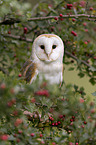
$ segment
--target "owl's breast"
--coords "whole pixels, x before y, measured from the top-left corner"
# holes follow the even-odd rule
[[[39,77],[41,81],[43,78],[44,78],[50,82],[51,84],[56,83],[60,83],[61,79],[62,71],[62,64],[58,63],[54,64],[47,65],[46,64],[44,65],[38,65]]]

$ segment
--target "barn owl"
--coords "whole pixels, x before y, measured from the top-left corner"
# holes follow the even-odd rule
[[[41,81],[45,78],[51,84],[60,84],[62,83],[63,75],[63,60],[64,50],[64,46],[63,42],[60,37],[54,34],[43,34],[39,36],[34,40],[32,48],[32,53],[30,59],[24,63],[22,70],[23,70],[23,76],[26,81],[32,83],[36,78],[38,74]]]

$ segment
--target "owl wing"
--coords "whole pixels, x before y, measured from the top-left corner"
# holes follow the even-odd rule
[[[64,65],[62,63],[62,67],[61,76],[61,80],[59,86],[60,87],[63,85],[64,81]]]
[[[32,82],[35,78],[37,74],[37,70],[36,63],[35,63],[31,60],[30,59],[26,61],[23,66],[21,70],[22,72],[22,76],[25,78],[23,79],[27,81],[25,82],[31,83],[32,83]]]

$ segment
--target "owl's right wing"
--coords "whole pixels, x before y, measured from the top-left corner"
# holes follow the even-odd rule
[[[23,66],[21,70],[22,72],[22,76],[25,78],[23,79],[27,81],[25,82],[31,83],[32,83],[32,82],[35,78],[37,74],[37,70],[36,63],[35,63],[30,59],[26,61]]]

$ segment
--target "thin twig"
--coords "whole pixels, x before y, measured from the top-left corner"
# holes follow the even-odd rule
[[[66,51],[65,50],[65,54],[69,56],[77,61],[80,60],[75,56],[70,53],[71,52]],[[87,61],[81,60],[80,59],[81,63],[82,63],[88,67],[91,68],[89,67],[93,67],[86,62]]]
[[[92,19],[90,18],[95,19],[96,17],[95,15],[79,14],[76,14],[78,15],[63,15],[62,18],[89,18]],[[28,21],[39,21],[51,19],[54,19],[55,17],[60,18],[60,16],[47,16],[43,17],[39,17],[29,18]]]
[[[32,39],[26,38],[26,37],[11,35],[13,34],[1,34],[2,36],[10,38],[17,40],[24,41],[31,43],[33,42]]]
[[[67,18],[65,19],[70,18],[87,18],[90,19],[88,18],[92,19],[96,19],[96,16],[94,15],[80,14],[76,15],[63,15],[62,18]],[[27,21],[30,21],[28,22],[33,21],[39,21],[51,19],[54,19],[55,17],[60,18],[60,16],[46,16],[44,17],[35,17],[27,19]],[[21,22],[18,18],[17,20],[15,19],[10,19],[8,20],[9,19],[2,21],[1,20],[0,25],[10,25],[16,23],[20,23]]]

